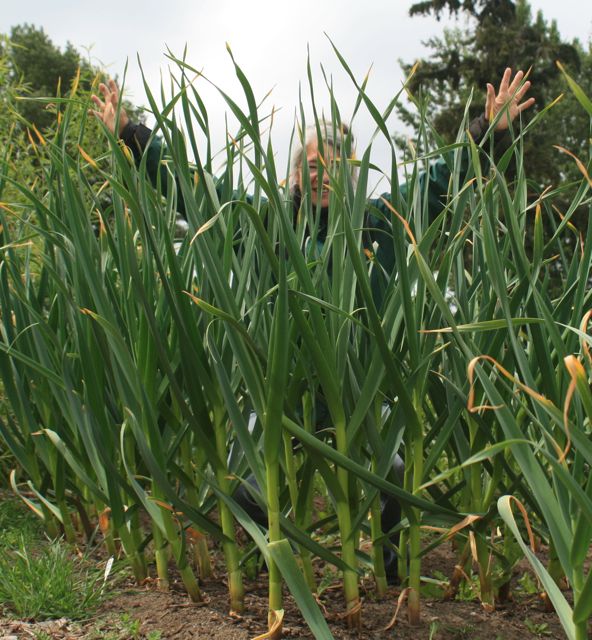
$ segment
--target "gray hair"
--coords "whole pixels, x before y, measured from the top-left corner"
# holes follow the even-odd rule
[[[328,145],[332,147],[336,155],[340,156],[346,139],[348,135],[351,147],[351,155],[353,158],[354,144],[354,138],[349,126],[342,122],[334,126],[331,121],[319,120],[320,138],[323,146]],[[319,140],[317,125],[313,124],[306,127],[303,137],[303,145],[299,137],[292,155],[290,165],[290,175],[293,180],[301,166],[306,150],[311,142]],[[355,172],[351,175],[355,176]]]

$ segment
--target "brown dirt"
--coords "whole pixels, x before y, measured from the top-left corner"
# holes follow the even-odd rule
[[[168,593],[158,591],[153,580],[140,587],[127,584],[103,606],[98,615],[80,626],[65,620],[35,625],[22,621],[0,620],[0,638],[36,638],[41,630],[46,634],[40,637],[67,640],[114,638],[118,640],[156,638],[176,640],[248,640],[266,631],[267,605],[266,574],[246,583],[246,613],[242,616],[229,615],[226,585],[222,579],[207,580],[202,586],[206,601],[200,605],[189,603],[177,581]],[[366,578],[361,582],[363,599],[362,628],[359,632],[349,632],[343,619],[343,601],[338,584],[332,585],[323,592],[319,600],[336,640],[384,640],[392,638],[399,640],[527,640],[531,638],[561,639],[565,637],[556,615],[545,611],[538,595],[515,595],[514,601],[499,607],[492,613],[487,613],[477,601],[447,601],[426,597],[422,598],[422,621],[420,627],[411,627],[406,623],[404,605],[394,627],[388,631],[384,630],[393,616],[401,589],[397,587],[391,588],[383,601],[376,600],[372,578]],[[290,596],[286,593],[285,606],[284,637],[292,639],[308,639],[313,637]],[[430,552],[424,563],[424,576],[439,571],[449,576],[454,565],[454,555],[447,545]],[[128,621],[139,621],[133,633],[122,621],[122,615]],[[523,573],[527,566],[522,565],[517,569],[515,579]]]

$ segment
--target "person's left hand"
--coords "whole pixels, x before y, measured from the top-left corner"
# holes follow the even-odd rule
[[[503,112],[496,125],[496,131],[504,130],[508,128],[510,122],[514,120],[518,114],[532,106],[536,100],[532,97],[522,102],[521,101],[531,85],[530,81],[525,81],[521,86],[521,82],[524,76],[524,72],[519,70],[512,80],[512,72],[511,68],[506,68],[499,87],[497,96],[493,84],[487,83],[487,95],[485,113],[486,119],[490,121],[495,119],[498,113],[503,110]]]

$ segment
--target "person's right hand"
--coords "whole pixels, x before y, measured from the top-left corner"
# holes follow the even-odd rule
[[[90,109],[89,113],[95,116],[104,123],[111,133],[115,134],[115,128],[118,109],[119,108],[119,119],[117,135],[120,136],[129,121],[129,117],[123,107],[119,107],[120,98],[119,90],[114,80],[109,79],[107,85],[103,83],[99,83],[99,88],[104,100],[101,100],[98,96],[93,94],[91,98],[97,109]]]
[[[496,125],[496,130],[500,131],[508,128],[510,123],[523,111],[531,107],[535,101],[533,97],[521,102],[531,85],[530,80],[522,83],[525,73],[520,69],[512,80],[512,68],[506,68],[500,84],[498,93],[496,94],[494,86],[487,82],[487,92],[485,114],[486,120],[493,120],[501,110],[505,111],[501,116]]]

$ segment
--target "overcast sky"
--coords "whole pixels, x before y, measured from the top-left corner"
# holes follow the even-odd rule
[[[259,100],[273,88],[268,104],[280,109],[274,123],[274,147],[279,150],[279,167],[285,166],[287,142],[294,120],[294,111],[298,101],[299,82],[305,82],[307,45],[310,49],[320,109],[327,107],[320,69],[320,63],[332,78],[343,117],[347,120],[355,99],[355,92],[334,54],[324,32],[328,33],[359,79],[372,67],[368,92],[379,108],[385,107],[401,85],[403,79],[398,60],[412,61],[427,54],[422,41],[439,34],[450,21],[407,16],[411,1],[385,0],[346,3],[335,0],[306,0],[287,2],[268,0],[235,1],[227,0],[165,1],[147,0],[143,2],[103,0],[99,2],[56,0],[31,0],[23,2],[1,0],[0,32],[7,33],[11,26],[27,22],[43,27],[55,44],[63,45],[69,40],[79,50],[88,49],[93,62],[102,64],[114,75],[121,77],[127,60],[129,64],[126,85],[128,98],[140,104],[146,104],[137,56],[141,59],[147,81],[154,91],[159,91],[160,75],[168,78],[166,47],[179,56],[188,45],[187,60],[237,100],[242,95],[225,44],[229,42],[236,59],[247,75]],[[587,42],[592,35],[592,4],[583,0],[532,0],[533,11],[541,9],[547,19],[556,19],[562,37]],[[196,85],[203,95],[209,110],[214,140],[221,147],[224,143],[224,104],[202,78]],[[355,125],[360,148],[366,147],[372,132],[371,119],[363,113]],[[374,157],[379,162],[384,151],[378,146]]]

